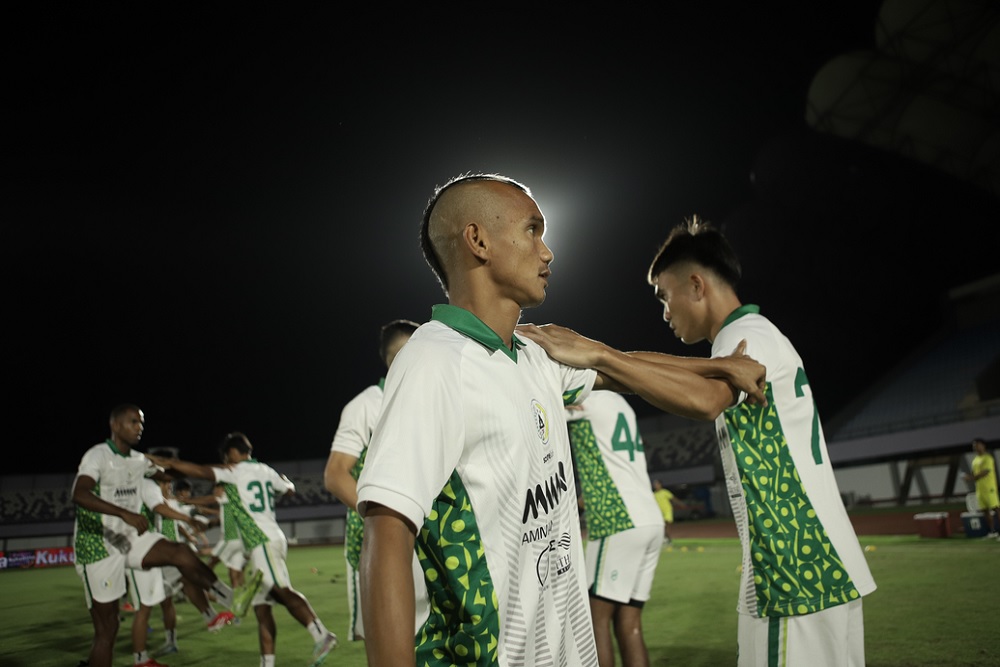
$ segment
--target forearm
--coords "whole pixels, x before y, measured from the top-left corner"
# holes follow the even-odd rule
[[[190,516],[176,510],[164,503],[153,508],[154,512],[164,517],[185,523],[190,523],[192,520]]]
[[[328,491],[345,505],[356,511],[357,509],[357,482],[348,474],[345,479],[342,475],[333,475],[326,479],[326,487]]]
[[[74,502],[79,506],[90,511],[122,518],[127,514],[133,514],[128,510],[109,502],[95,495],[89,491],[78,491],[74,491],[73,498]]]
[[[666,364],[689,371],[703,377],[712,378],[731,379],[730,364],[726,358],[684,357],[655,352],[643,351],[634,351],[626,353],[631,357],[652,363]]]
[[[638,395],[651,404],[664,411],[691,419],[707,421],[713,420],[734,401],[734,394],[730,385],[723,380],[700,375],[683,364],[666,363],[660,360],[652,360],[646,356],[653,353],[625,353],[605,346],[598,355],[593,368],[619,385]],[[698,364],[691,363],[692,368]]]
[[[369,666],[374,667],[415,666],[415,650],[413,632],[415,613],[414,586],[411,563],[413,556],[414,536],[409,526],[401,516],[384,507],[371,507],[365,521],[365,539],[362,546],[360,566],[360,580],[362,613],[365,620],[365,645]]]
[[[340,452],[332,452],[324,472],[324,485],[327,491],[347,506],[356,511],[357,507],[357,482],[351,474],[351,470],[356,462],[358,457],[352,457]]]
[[[179,473],[184,476],[215,481],[215,476],[214,467],[206,465],[174,459],[168,459],[162,465]]]

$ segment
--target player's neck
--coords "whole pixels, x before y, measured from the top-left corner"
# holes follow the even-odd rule
[[[132,447],[126,442],[115,436],[113,436],[109,439],[117,451],[121,454],[126,456],[130,454]]]
[[[501,338],[507,348],[511,348],[514,330],[521,316],[521,307],[513,301],[492,295],[488,297],[477,297],[471,294],[464,298],[452,294],[449,303],[472,313]]]

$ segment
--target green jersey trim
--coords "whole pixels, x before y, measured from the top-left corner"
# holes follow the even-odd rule
[[[438,304],[433,306],[431,319],[438,321],[481,344],[492,351],[501,351],[516,363],[517,359],[517,350],[525,344],[512,334],[512,348],[508,348],[498,334],[490,328],[471,312],[462,308],[449,304]]]
[[[498,600],[487,562],[475,514],[458,472],[453,472],[448,482],[435,501],[417,536],[416,552],[425,576],[430,607],[428,619],[416,635],[417,664],[454,665],[496,665],[498,660],[499,616]]]
[[[748,314],[759,314],[760,310],[759,306],[752,304],[746,304],[734,310],[724,321],[721,328],[723,328],[733,322]]]
[[[569,405],[576,403],[579,396],[584,390],[584,386],[581,386],[564,392],[562,398],[564,406]]]
[[[128,458],[127,454],[123,454],[111,438],[105,440],[105,442],[111,449],[115,454],[124,458]]]

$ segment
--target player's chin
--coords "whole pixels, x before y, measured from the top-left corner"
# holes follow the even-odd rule
[[[543,288],[539,290],[531,293],[524,294],[520,300],[522,308],[533,308],[541,305],[545,301],[546,295],[545,289]]]

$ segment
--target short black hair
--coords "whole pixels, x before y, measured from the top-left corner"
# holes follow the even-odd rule
[[[235,449],[242,454],[248,454],[252,452],[253,448],[247,436],[241,432],[236,431],[227,434],[219,448],[220,455],[224,459],[229,449]]]
[[[656,254],[650,266],[647,279],[653,285],[660,274],[675,264],[686,261],[692,261],[714,272],[735,291],[742,274],[741,265],[733,249],[724,235],[709,222],[701,219],[696,215],[675,226]]]
[[[401,336],[409,336],[413,334],[420,325],[412,320],[404,319],[396,319],[385,324],[380,328],[379,345],[379,354],[384,364],[387,362],[387,354],[390,344],[397,338]]]
[[[110,419],[114,420],[129,412],[133,412],[141,413],[142,411],[138,406],[130,403],[123,403],[115,406],[110,413]]]
[[[530,190],[524,185],[508,177],[494,173],[467,173],[450,179],[443,185],[437,186],[425,207],[422,218],[420,233],[420,244],[425,260],[437,278],[447,296],[448,292],[448,278],[439,257],[432,244],[429,232],[429,224],[434,209],[442,194],[456,185],[478,181],[494,181],[509,184],[530,195]]]

